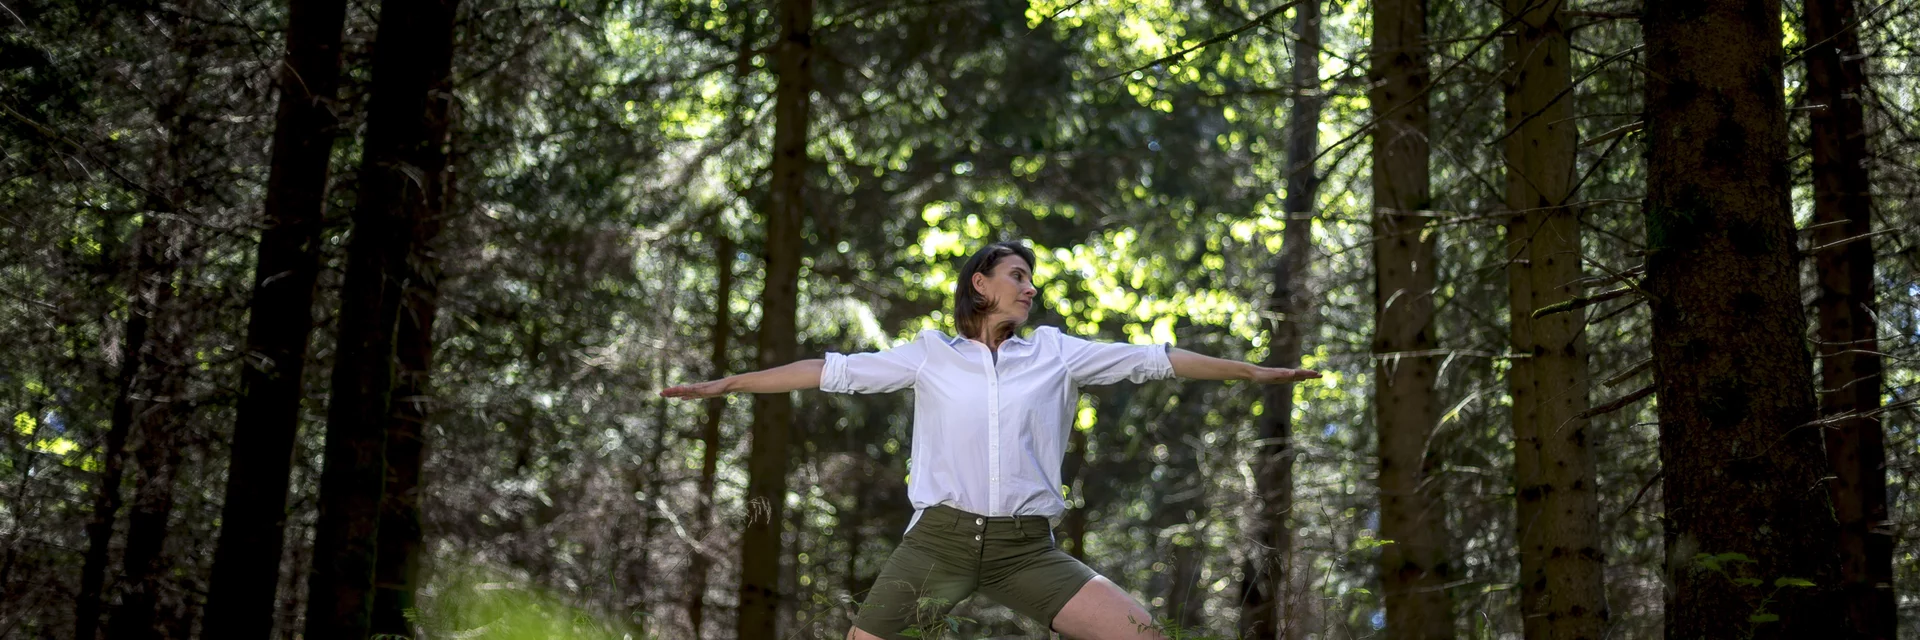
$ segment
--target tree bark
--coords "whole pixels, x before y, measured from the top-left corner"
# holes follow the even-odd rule
[[[1157,553],[1167,559],[1164,570],[1156,572],[1147,591],[1164,593],[1164,606],[1155,615],[1183,630],[1199,624],[1204,595],[1195,598],[1205,543],[1203,529],[1199,522],[1207,510],[1205,497],[1208,480],[1201,469],[1199,457],[1199,435],[1205,428],[1206,409],[1200,403],[1200,386],[1188,384],[1177,394],[1175,411],[1160,420],[1153,439],[1166,448],[1167,455],[1154,471],[1164,471],[1164,481],[1156,484],[1149,506],[1149,528],[1169,544]],[[1186,327],[1176,326],[1176,334]]]
[[[1312,0],[1296,6],[1292,50],[1293,107],[1289,112],[1286,133],[1286,188],[1283,208],[1287,219],[1282,235],[1281,251],[1272,264],[1273,295],[1268,299],[1270,344],[1266,367],[1300,368],[1310,298],[1306,286],[1308,261],[1311,251],[1313,214],[1320,177],[1312,163],[1318,149],[1318,127],[1321,109],[1319,53],[1321,45],[1320,2]],[[1263,412],[1258,421],[1259,445],[1255,479],[1261,513],[1252,530],[1256,543],[1243,570],[1241,634],[1254,640],[1292,639],[1300,634],[1292,588],[1294,552],[1290,514],[1293,507],[1294,478],[1293,463],[1297,456],[1292,437],[1293,385],[1279,385],[1263,388]]]
[[[239,404],[207,606],[204,637],[249,640],[266,638],[273,628],[275,597],[286,522],[286,499],[302,396],[302,382],[313,321],[311,313],[330,156],[338,123],[332,112],[341,64],[341,42],[346,3],[342,0],[290,0],[285,60],[279,68],[280,96],[264,212],[266,226],[258,246]]]
[[[764,369],[792,362],[797,352],[796,315],[797,293],[803,243],[801,224],[806,215],[804,193],[812,85],[812,0],[782,0],[779,8],[780,34],[774,53],[777,78],[773,151],[765,235],[765,287],[761,298],[762,316],[757,338],[758,366]],[[749,521],[742,535],[742,570],[737,638],[777,638],[782,527],[794,410],[790,394],[755,395],[749,459]]]
[[[1580,414],[1587,409],[1590,384],[1584,310],[1532,318],[1533,310],[1573,299],[1581,272],[1581,229],[1578,209],[1572,208],[1577,134],[1570,101],[1563,97],[1571,85],[1569,42],[1561,21],[1561,1],[1506,0],[1507,16],[1519,16],[1504,44],[1508,70],[1506,101],[1507,126],[1518,130],[1505,141],[1508,269],[1512,363],[1508,373],[1515,447],[1516,499],[1523,634],[1527,639],[1597,639],[1605,635],[1607,616],[1593,456],[1587,446],[1589,422]]]
[[[333,376],[305,630],[305,637],[356,640],[367,636],[371,626],[378,529],[386,470],[385,445],[393,380],[395,333],[403,298],[407,264],[436,176],[425,171],[445,161],[428,112],[437,92],[444,93],[450,64],[452,24],[457,0],[383,0],[374,56],[368,126],[346,278],[341,296],[340,335]]]
[[[726,375],[732,330],[730,300],[733,293],[733,260],[736,249],[734,242],[724,229],[715,228],[715,264],[718,272],[710,356],[710,379],[717,379]],[[707,399],[706,414],[701,433],[703,448],[698,486],[699,496],[695,514],[696,540],[705,545],[713,528],[712,511],[726,400],[723,396]],[[705,609],[705,594],[713,560],[708,549],[700,548],[692,550],[688,607],[688,614],[694,640],[701,640]]]
[[[1444,525],[1444,502],[1430,476],[1440,462],[1429,444],[1438,421],[1434,356],[1402,353],[1431,353],[1437,342],[1434,335],[1435,244],[1424,213],[1430,208],[1428,87],[1430,80],[1425,30],[1425,0],[1381,0],[1374,5],[1370,101],[1376,114],[1372,160],[1375,211],[1372,225],[1376,312],[1374,396],[1379,443],[1380,537],[1394,542],[1380,547],[1387,633],[1398,638],[1453,638],[1452,602],[1446,586],[1452,574]]]
[[[76,640],[93,640],[98,633],[113,531],[122,500],[120,493],[130,437],[139,437],[133,448],[143,456],[136,459],[136,508],[145,510],[138,528],[140,537],[164,536],[165,515],[159,519],[160,530],[154,530],[153,510],[171,507],[171,469],[161,467],[168,459],[175,420],[171,401],[183,387],[184,366],[175,366],[181,357],[180,315],[173,302],[184,228],[174,217],[180,215],[188,191],[181,181],[181,167],[193,137],[188,105],[198,74],[197,61],[205,43],[190,37],[184,15],[191,12],[190,6],[164,20],[172,33],[167,59],[178,65],[179,74],[156,109],[155,120],[167,130],[153,156],[148,182],[152,189],[165,189],[165,196],[150,190],[143,203],[144,215],[132,241],[133,265],[129,290],[129,305],[115,399],[103,448],[103,466],[87,531],[90,544],[83,563],[81,586],[76,599]],[[124,601],[113,616],[122,629],[151,628],[152,565],[158,561],[160,538],[135,540],[134,526],[129,529],[129,547],[122,559],[131,601]],[[167,490],[160,492],[156,480],[165,482]]]
[[[163,255],[156,271],[144,272],[151,281],[147,290],[152,315],[145,344],[139,356],[139,370],[130,389],[131,438],[128,449],[135,464],[134,493],[129,509],[126,545],[123,552],[120,602],[109,618],[108,637],[131,640],[161,637],[156,624],[160,595],[166,579],[165,539],[174,501],[175,480],[182,455],[180,433],[186,418],[184,391],[190,365],[186,311],[176,299],[176,288],[186,230],[180,222],[162,221],[153,252]],[[162,220],[165,209],[156,209],[152,215]],[[155,200],[149,206],[167,206]]]
[[[1073,487],[1070,497],[1077,494],[1078,500],[1069,500],[1069,509],[1063,518],[1060,528],[1061,546],[1077,559],[1086,562],[1086,540],[1091,514],[1102,509],[1116,497],[1116,484],[1105,480],[1111,472],[1107,460],[1093,455],[1091,441],[1115,433],[1120,427],[1135,390],[1130,384],[1083,391],[1094,398],[1095,417],[1088,429],[1073,428],[1069,438],[1069,451],[1063,465],[1063,481]],[[1108,330],[1118,331],[1117,322],[1110,327],[1103,327],[1103,333]],[[1101,450],[1111,452],[1111,447]]]
[[[1845,623],[1839,588],[1838,530],[1829,493],[1819,490],[1828,472],[1816,419],[1811,363],[1802,342],[1807,323],[1799,299],[1787,170],[1787,132],[1782,85],[1781,7],[1777,0],[1693,0],[1647,4],[1644,20],[1648,69],[1645,130],[1648,141],[1647,276],[1643,286],[1651,300],[1654,367],[1660,421],[1666,554],[1666,636],[1672,638],[1806,638],[1830,635]],[[1775,586],[1787,579],[1806,580],[1811,586]]]
[[[1822,429],[1833,476],[1829,484],[1839,525],[1842,587],[1850,629],[1859,638],[1892,639],[1896,634],[1896,605],[1892,587],[1893,538],[1888,517],[1884,433],[1877,415],[1883,383],[1875,320],[1874,251],[1871,240],[1854,240],[1872,232],[1869,156],[1861,97],[1867,89],[1852,0],[1809,0],[1804,9],[1806,39],[1815,44],[1806,53],[1809,102],[1822,106],[1809,112],[1815,232],[1812,245],[1832,247],[1814,254],[1818,284],[1818,350],[1821,366],[1820,415],[1837,421]]]
[[[86,527],[89,542],[83,565],[80,589],[76,597],[76,640],[94,640],[98,633],[106,571],[109,560],[111,539],[122,502],[120,487],[124,479],[125,446],[134,416],[134,382],[139,372],[159,282],[171,280],[172,261],[166,259],[162,243],[161,216],[147,216],[131,244],[134,267],[131,280],[128,318],[125,324],[114,403],[111,412],[109,427],[102,444],[102,468],[96,483],[92,515]]]
[[[157,624],[161,593],[167,578],[165,551],[167,525],[172,509],[187,411],[184,394],[192,360],[187,325],[191,322],[186,306],[177,298],[185,284],[180,276],[183,263],[192,261],[187,254],[197,251],[189,225],[180,218],[189,214],[189,201],[197,196],[189,166],[196,156],[198,117],[190,104],[200,73],[198,64],[208,45],[195,31],[192,3],[162,19],[169,29],[168,69],[178,72],[154,117],[167,132],[154,158],[149,180],[150,189],[165,189],[165,195],[150,190],[144,204],[149,220],[143,221],[142,233],[150,231],[140,249],[150,268],[135,271],[145,281],[136,286],[136,293],[144,297],[149,315],[137,370],[128,389],[129,438],[125,443],[134,463],[134,494],[129,506],[126,545],[123,551],[120,602],[109,617],[109,638],[135,640],[162,636]]]
[[[1088,438],[1085,431],[1076,427],[1070,431],[1068,449],[1063,461],[1062,480],[1069,488],[1068,510],[1063,516],[1060,527],[1060,546],[1072,556],[1084,562],[1084,544],[1087,521],[1086,479],[1088,468]],[[1074,505],[1077,500],[1080,504]]]
[[[412,637],[414,633],[407,612],[415,607],[415,594],[420,585],[423,538],[423,519],[421,501],[428,423],[435,407],[431,386],[434,320],[437,314],[442,271],[436,242],[450,212],[454,189],[447,150],[450,141],[452,9],[445,12],[446,24],[434,23],[431,29],[444,29],[448,39],[445,54],[432,59],[435,83],[428,95],[425,119],[428,144],[416,154],[423,193],[406,201],[408,219],[412,222],[407,256],[399,266],[401,297],[395,348],[396,382],[390,395],[385,437],[385,477],[377,529],[372,633]]]

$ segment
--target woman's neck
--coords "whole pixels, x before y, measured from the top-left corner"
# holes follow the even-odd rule
[[[1016,323],[995,319],[990,319],[981,326],[981,334],[978,340],[988,347],[991,352],[997,353],[998,349],[1013,333],[1017,328]]]

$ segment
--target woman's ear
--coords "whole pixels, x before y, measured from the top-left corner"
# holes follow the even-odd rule
[[[988,277],[983,272],[975,272],[970,278],[972,286],[976,293],[981,294],[984,298],[984,290],[985,286],[988,282]]]

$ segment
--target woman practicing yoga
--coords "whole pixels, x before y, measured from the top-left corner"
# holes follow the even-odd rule
[[[915,404],[908,497],[916,511],[904,539],[888,559],[856,616],[849,640],[902,640],[908,630],[936,626],[953,606],[976,591],[1075,640],[1162,638],[1145,609],[1115,584],[1056,547],[1051,529],[1066,510],[1059,474],[1081,387],[1173,377],[1282,383],[1321,377],[1316,371],[1265,367],[1204,356],[1166,345],[1103,344],[1065,335],[1053,327],[1041,327],[1025,338],[1015,332],[1028,318],[1036,291],[1031,281],[1035,255],[1023,245],[1002,241],[976,252],[961,268],[954,297],[957,338],[928,329],[907,343],[882,352],[845,355],[835,353],[770,369],[665,389],[662,396],[699,399],[732,392],[776,393],[809,388],[841,393],[880,393],[913,387]]]

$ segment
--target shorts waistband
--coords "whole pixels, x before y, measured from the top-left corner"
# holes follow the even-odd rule
[[[977,533],[997,533],[1023,535],[1051,535],[1052,527],[1047,517],[1034,515],[1020,516],[986,516],[944,505],[937,505],[923,510],[914,528],[927,527],[929,531],[967,531]]]

